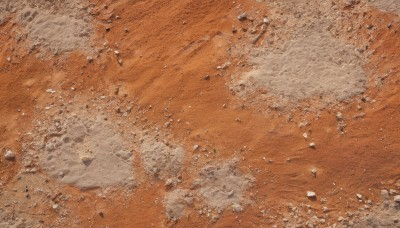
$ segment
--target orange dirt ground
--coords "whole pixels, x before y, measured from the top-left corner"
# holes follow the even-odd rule
[[[322,207],[328,207],[330,211],[326,226],[337,222],[337,218],[349,211],[356,211],[364,205],[357,202],[356,194],[361,194],[374,202],[380,202],[380,189],[399,189],[400,173],[400,141],[399,137],[400,117],[400,44],[399,33],[394,31],[400,29],[399,16],[370,8],[363,18],[365,25],[373,24],[376,29],[369,34],[364,26],[359,31],[359,35],[370,41],[370,49],[375,50],[365,67],[368,78],[367,101],[362,101],[358,96],[354,101],[325,108],[320,111],[320,117],[316,118],[317,114],[298,109],[293,112],[273,110],[266,113],[259,107],[248,104],[231,93],[226,84],[230,81],[230,75],[243,69],[235,66],[246,58],[228,54],[228,49],[234,44],[252,43],[240,28],[245,27],[247,22],[240,22],[236,17],[242,12],[254,12],[257,8],[259,20],[269,12],[266,5],[252,0],[230,1],[211,1],[122,0],[118,1],[93,0],[97,22],[94,43],[99,46],[106,40],[120,51],[123,63],[120,67],[114,54],[102,54],[91,63],[87,62],[85,53],[75,52],[65,56],[56,56],[49,59],[40,59],[28,53],[23,45],[16,40],[13,28],[18,25],[7,23],[0,25],[0,146],[4,152],[6,148],[13,148],[16,154],[16,162],[5,161],[3,154],[0,159],[0,176],[1,188],[10,190],[26,184],[30,188],[39,187],[43,184],[17,179],[17,172],[25,167],[21,162],[24,134],[32,129],[38,112],[37,108],[53,102],[45,92],[49,88],[63,91],[66,97],[116,96],[121,101],[135,101],[135,106],[145,111],[136,113],[140,119],[163,129],[168,119],[166,115],[171,114],[174,121],[167,129],[175,140],[183,143],[187,156],[184,169],[193,170],[190,160],[194,153],[192,147],[197,144],[215,151],[212,158],[216,161],[226,160],[234,157],[240,158],[240,171],[255,176],[255,182],[248,192],[253,202],[241,213],[237,214],[227,210],[215,224],[192,208],[191,213],[176,222],[168,221],[161,201],[166,190],[164,182],[151,180],[140,184],[129,197],[117,194],[104,200],[93,191],[81,191],[71,186],[58,185],[55,191],[64,195],[85,196],[84,201],[69,200],[64,206],[72,211],[75,227],[155,227],[166,226],[189,227],[269,227],[275,224],[282,225],[282,218],[290,218],[289,202],[296,205],[307,204],[319,215],[323,214]],[[41,219],[45,227],[54,225],[59,215],[49,207],[36,208],[22,213]],[[338,134],[336,115],[337,111],[342,112],[347,125],[345,134]],[[185,187],[190,187],[190,182],[194,177],[194,173],[182,173]],[[305,195],[310,190],[317,193],[317,201],[309,201]],[[381,87],[376,86],[377,77],[389,72]],[[222,72],[216,68],[229,60],[233,63]],[[298,123],[306,119],[310,124],[300,128]],[[24,195],[17,195],[13,200],[24,202]],[[310,174],[313,168],[318,170],[316,178]],[[237,33],[232,33],[232,25],[240,29]],[[306,141],[302,136],[307,131],[310,139]],[[316,143],[315,149],[308,147],[311,141]],[[363,111],[364,117],[352,118]],[[390,22],[395,22],[390,30],[386,27]],[[113,94],[116,88],[120,88],[118,96]],[[322,204],[319,198],[326,198],[327,202]],[[12,56],[11,63],[6,60],[7,56]],[[268,39],[268,32],[260,41]],[[105,31],[106,26],[111,27],[110,32]],[[357,105],[363,106],[361,111],[357,109]],[[288,122],[288,114],[294,117]],[[209,80],[203,79],[210,74]]]

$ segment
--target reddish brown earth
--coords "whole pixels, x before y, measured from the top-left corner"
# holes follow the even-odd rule
[[[211,160],[220,161],[236,157],[240,159],[240,170],[255,177],[255,182],[247,193],[253,201],[242,213],[236,214],[227,209],[215,224],[205,216],[200,216],[196,209],[189,208],[190,214],[175,222],[167,220],[162,200],[166,191],[165,182],[151,180],[142,183],[128,196],[117,194],[110,198],[103,199],[92,191],[81,191],[71,186],[62,186],[50,179],[49,184],[56,186],[54,191],[75,197],[86,196],[84,201],[70,200],[63,205],[74,215],[65,219],[64,224],[80,227],[159,227],[166,226],[189,227],[242,227],[282,225],[282,218],[290,218],[288,204],[308,204],[317,215],[323,215],[322,208],[327,207],[331,210],[324,227],[337,222],[337,218],[349,211],[357,211],[363,204],[357,202],[356,193],[372,200],[374,205],[381,200],[380,189],[400,189],[400,142],[399,138],[400,116],[400,61],[399,16],[370,8],[363,17],[363,23],[377,28],[370,33],[365,25],[358,31],[359,35],[369,41],[370,49],[375,51],[365,66],[368,78],[367,101],[361,101],[361,95],[350,102],[328,107],[320,111],[320,118],[316,118],[317,114],[299,109],[292,112],[272,110],[266,114],[262,105],[257,107],[244,102],[231,93],[226,84],[230,81],[230,75],[244,69],[235,66],[246,58],[228,54],[228,49],[234,44],[251,44],[251,39],[239,28],[246,27],[248,22],[241,22],[236,19],[241,12],[259,10],[258,21],[270,12],[265,4],[247,0],[233,2],[204,0],[200,1],[179,0],[174,2],[162,0],[142,1],[123,0],[119,1],[100,1],[91,1],[95,7],[97,24],[94,43],[100,47],[105,40],[120,50],[123,64],[119,65],[113,53],[103,53],[90,64],[86,60],[86,54],[78,51],[65,56],[56,56],[46,60],[36,58],[27,52],[23,45],[15,40],[12,28],[19,26],[9,22],[0,26],[0,148],[12,148],[16,155],[16,162],[5,161],[3,154],[0,159],[0,175],[1,189],[10,190],[26,185],[33,189],[43,185],[26,179],[18,180],[17,171],[24,168],[21,162],[24,134],[32,129],[38,112],[37,107],[44,107],[52,101],[46,93],[46,89],[62,90],[66,97],[83,97],[114,96],[121,101],[135,101],[135,107],[142,108],[135,115],[152,126],[164,127],[168,119],[166,115],[171,114],[174,121],[167,129],[176,141],[183,142],[187,156],[184,166],[183,179],[183,186],[189,189],[199,167],[190,167],[193,154],[203,152],[193,152],[192,146],[197,144],[210,150],[216,149]],[[44,227],[55,225],[60,215],[49,206],[24,212],[33,217],[42,219]],[[345,134],[338,134],[336,115],[337,111],[342,112],[347,125]],[[380,87],[376,87],[376,78],[390,72]],[[317,192],[317,201],[310,201],[306,196],[307,191]],[[225,70],[221,71],[216,68],[229,60],[233,63]],[[310,124],[301,128],[297,125],[306,118]],[[21,193],[15,200],[27,201]],[[315,150],[308,146],[309,142],[316,142]],[[232,33],[232,25],[240,29],[237,33]],[[362,118],[352,118],[362,112],[366,114]],[[302,135],[307,131],[310,139],[306,141]],[[310,171],[317,168],[317,176],[313,177]],[[115,88],[120,88],[118,96],[114,94]],[[7,56],[12,56],[11,63],[6,60]],[[287,121],[290,113],[293,117],[292,121]],[[321,203],[320,198],[326,198],[327,202]],[[267,33],[260,42],[269,38]],[[106,26],[111,27],[110,32],[105,31]],[[357,110],[357,105],[362,106],[362,110]],[[140,166],[139,161],[135,161],[136,166]],[[113,23],[106,23],[110,18]]]

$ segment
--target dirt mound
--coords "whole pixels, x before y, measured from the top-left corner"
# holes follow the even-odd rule
[[[167,216],[169,219],[174,221],[180,219],[185,213],[185,209],[189,206],[193,204],[193,195],[187,190],[181,189],[177,189],[175,190],[170,192],[166,194],[164,201]]]
[[[205,200],[206,204],[213,208],[222,210],[229,206],[237,207],[239,205],[245,202],[244,192],[249,188],[252,181],[253,180],[251,176],[244,176],[236,169],[237,163],[236,159],[228,162],[216,165],[210,165],[203,168],[200,172],[200,178],[194,181],[193,186],[194,189],[197,189],[199,196]]]
[[[242,79],[246,85],[246,89],[253,91],[260,88],[266,88],[269,93],[277,97],[287,98],[295,101],[315,97],[320,97],[331,98],[343,100],[365,91],[366,76],[362,68],[362,63],[356,52],[354,47],[345,44],[329,36],[321,34],[313,34],[308,36],[295,39],[288,42],[280,49],[276,50],[266,49],[257,49],[251,57],[251,63],[257,68],[245,74]]]
[[[156,139],[152,137],[147,136],[142,139],[143,141],[140,147],[141,156],[144,167],[146,172],[157,177],[161,179],[166,179],[172,177],[176,177],[180,170],[184,156],[184,149],[179,146],[174,146],[169,143],[165,143]]]
[[[400,14],[400,1],[396,0],[367,0],[367,2],[368,4],[377,8],[384,11],[391,12],[398,14]]]
[[[86,2],[77,0],[69,1],[53,1],[37,0],[33,1],[19,0],[15,1],[1,0],[0,5],[3,5],[0,9],[0,18],[8,13],[15,13],[16,20],[23,29],[19,28],[16,32],[22,37],[26,36],[28,40],[28,45],[32,51],[35,47],[42,48],[55,54],[66,52],[70,52],[79,49],[87,50],[90,46],[90,40],[92,29],[90,22],[90,17],[85,6]]]
[[[113,129],[112,124],[108,122],[101,116],[91,116],[81,113],[79,114],[73,114],[53,119],[44,126],[45,130],[38,135],[44,137],[43,144],[41,144],[40,164],[50,175],[64,183],[87,189],[108,186],[118,184],[133,184],[132,153],[122,137]]]

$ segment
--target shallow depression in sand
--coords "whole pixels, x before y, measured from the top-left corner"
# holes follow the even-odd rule
[[[73,185],[82,188],[94,188],[120,184],[133,184],[132,154],[122,137],[113,129],[112,125],[102,118],[98,117],[79,116],[75,114],[62,120],[64,121],[55,120],[55,129],[50,130],[45,134],[40,157],[40,162],[43,168],[53,177],[64,183]]]
[[[366,77],[362,65],[361,59],[356,52],[355,47],[346,44],[328,35],[318,33],[314,33],[304,37],[296,38],[287,42],[282,48],[278,49],[259,48],[255,50],[250,58],[250,62],[255,66],[254,69],[244,74],[241,83],[253,86],[246,86],[245,90],[254,90],[258,88],[265,88],[269,94],[279,97],[287,98],[295,101],[315,97],[330,97],[334,99],[343,100],[365,91]]]

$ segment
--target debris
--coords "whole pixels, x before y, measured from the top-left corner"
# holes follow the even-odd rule
[[[315,199],[316,197],[316,193],[312,191],[307,191],[307,197],[310,199]]]
[[[233,203],[232,206],[232,211],[234,212],[238,212],[236,213],[241,212],[244,210],[242,205],[241,205],[237,203]]]
[[[311,171],[311,172],[314,178],[315,176],[316,178],[317,173],[317,169],[315,168],[314,167]]]
[[[394,198],[394,201],[399,204],[400,204],[400,195],[396,195]]]
[[[10,161],[15,160],[15,154],[11,151],[13,150],[8,149],[7,151],[6,149],[5,158],[5,159]]]
[[[241,21],[246,20],[248,16],[246,12],[243,13],[242,13],[238,16],[238,20]]]
[[[200,146],[196,144],[196,145],[193,146],[193,151],[197,151],[200,147]]]
[[[171,178],[170,178],[166,180],[165,185],[165,186],[169,188],[173,186],[174,184],[174,180]]]
[[[343,120],[343,114],[340,112],[339,111],[336,115],[336,119],[339,121]]]

